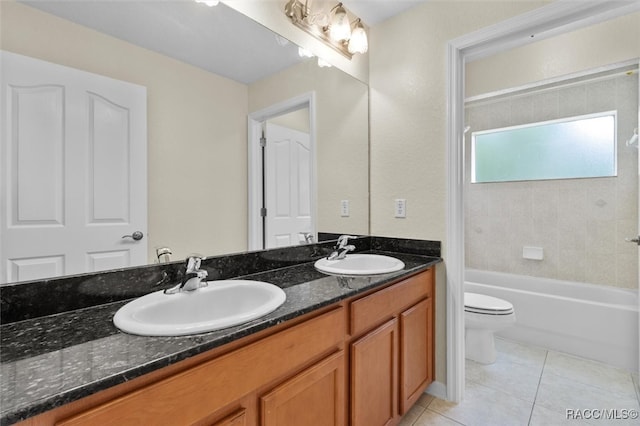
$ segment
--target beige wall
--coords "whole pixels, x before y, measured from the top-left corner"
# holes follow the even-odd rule
[[[446,244],[446,91],[446,44],[449,40],[540,6],[546,2],[435,1],[422,4],[371,29],[370,47],[371,181],[371,231],[373,235],[439,240]],[[445,300],[445,286],[444,273],[440,270],[438,283],[437,316],[437,358],[436,379],[446,383]],[[394,219],[393,200],[397,198],[405,198],[407,202],[407,219]]]
[[[424,3],[371,29],[370,72],[371,110],[371,232],[375,235],[445,240],[446,142],[446,44],[449,40],[540,6],[545,2],[489,2],[439,1]],[[393,202],[394,198],[405,198],[407,202],[407,219],[394,219]]]
[[[249,112],[257,111],[269,106],[311,91],[316,93],[316,108],[318,184],[318,231],[323,232],[369,234],[369,211],[368,194],[369,188],[368,147],[368,86],[335,68],[319,68],[314,60],[310,60],[297,65],[249,86]],[[350,200],[350,217],[340,217],[340,200]]]
[[[618,18],[497,54],[490,57],[467,64],[465,89],[467,97],[520,86],[529,83],[591,69],[601,66],[640,58],[640,12]]]
[[[248,90],[246,86],[53,16],[11,1],[1,1],[0,6],[0,45],[2,49],[145,86],[147,90],[148,130],[148,231],[149,261],[155,260],[155,248],[164,245],[170,246],[176,259],[192,253],[214,254],[244,251],[247,246],[247,173],[246,124]],[[221,204],[231,207],[222,209]]]

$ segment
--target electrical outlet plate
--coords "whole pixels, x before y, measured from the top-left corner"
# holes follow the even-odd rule
[[[395,217],[398,218],[406,218],[406,199],[396,199],[395,202]]]
[[[350,213],[349,208],[349,200],[341,200],[341,217],[349,217]]]

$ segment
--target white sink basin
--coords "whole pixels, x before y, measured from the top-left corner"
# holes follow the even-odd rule
[[[372,275],[388,273],[398,271],[403,269],[405,265],[401,260],[389,256],[372,254],[348,254],[344,259],[338,260],[330,260],[323,258],[315,262],[315,268],[324,273],[342,275]]]
[[[161,291],[151,293],[129,302],[117,311],[113,319],[115,326],[128,333],[146,336],[175,336],[202,333],[241,324],[263,316],[277,309],[286,299],[286,294],[281,288],[269,283],[245,280],[222,280],[220,281],[209,281],[208,286],[191,291],[168,295]]]

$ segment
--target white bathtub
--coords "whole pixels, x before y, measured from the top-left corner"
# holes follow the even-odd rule
[[[638,371],[639,330],[638,291],[604,286],[501,273],[467,269],[465,273],[465,291],[474,292],[501,298],[512,303],[516,314],[516,325],[497,334],[503,337],[595,360],[634,371]]]

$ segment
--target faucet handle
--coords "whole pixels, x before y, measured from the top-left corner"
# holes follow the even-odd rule
[[[342,235],[338,238],[337,247],[340,248],[344,248],[348,243],[349,239],[354,239],[358,237],[351,235]]]
[[[189,256],[186,260],[186,271],[187,273],[191,272],[195,272],[200,269],[201,263],[203,259],[204,261],[204,257],[199,255],[191,255],[193,256]]]

